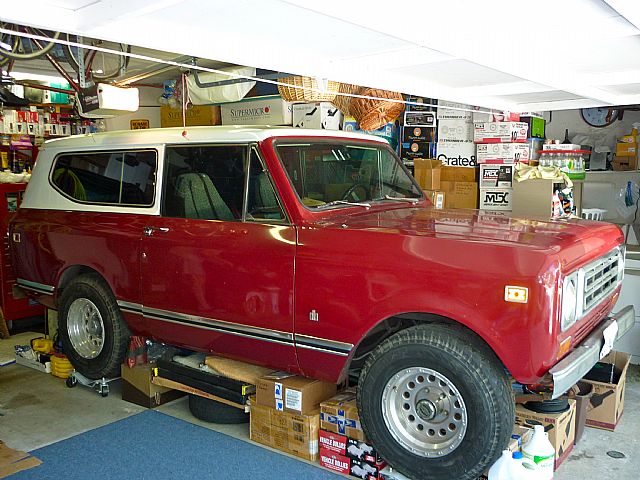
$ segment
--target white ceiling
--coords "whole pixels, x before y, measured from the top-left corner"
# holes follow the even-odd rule
[[[2,20],[214,60],[324,78],[506,110],[555,110],[594,106],[640,104],[640,0],[394,0],[224,0],[31,0],[27,9],[22,2],[4,2],[0,15]]]

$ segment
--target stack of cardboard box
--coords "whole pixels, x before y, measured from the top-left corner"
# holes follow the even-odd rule
[[[327,469],[366,480],[377,479],[381,470],[386,464],[377,453],[375,449],[366,439],[360,423],[356,402],[356,395],[354,390],[346,390],[326,401],[321,403],[319,445],[320,443],[320,464]]]
[[[472,109],[470,105],[444,101],[440,100],[438,103],[438,111],[437,115],[438,127],[437,160],[442,161],[443,165],[462,167],[477,167],[475,146],[473,142],[473,134],[474,126],[472,122]]]
[[[414,159],[414,175],[419,184],[431,200],[436,208],[460,208],[466,208],[473,209],[477,208],[478,190],[478,183],[476,179],[477,169],[472,167],[455,167],[443,165],[440,160],[428,159]]]
[[[413,96],[408,96],[406,99],[408,103],[402,118],[403,125],[401,131],[400,155],[405,164],[410,165],[414,164],[415,160],[421,160],[433,158],[435,154],[435,138],[436,114],[432,99]]]
[[[480,113],[474,113],[474,120],[483,119],[488,116],[487,121],[474,121],[474,140],[476,144],[478,162],[481,166],[480,181],[480,196],[479,209],[486,210],[512,211],[513,184],[513,165],[520,162],[528,163],[530,152],[527,142],[528,124],[518,121],[520,115],[505,111],[500,117],[496,114],[484,112]],[[496,121],[501,119],[506,121]]]
[[[329,383],[297,376],[284,372],[273,372],[258,379],[256,387],[256,396],[251,399],[250,430],[250,438],[254,441],[269,446],[305,459],[314,461],[318,459],[318,433],[320,421],[319,403],[333,396],[336,391],[336,384]]]

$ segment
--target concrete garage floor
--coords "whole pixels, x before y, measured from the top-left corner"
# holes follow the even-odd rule
[[[95,391],[79,386],[69,390],[62,380],[19,365],[14,364],[0,368],[0,439],[12,448],[29,451],[104,425],[143,411],[144,408],[121,400],[119,380],[112,383],[110,396],[101,398]],[[614,478],[618,480],[637,480],[640,469],[639,443],[640,429],[640,367],[632,365],[629,369],[624,414],[615,433],[587,427],[580,443],[554,476],[555,480]],[[187,398],[182,398],[157,408],[163,413],[192,422],[248,442],[248,425],[214,425],[201,422],[192,417],[188,409]],[[607,452],[613,450],[618,451],[626,455],[622,460],[608,457]]]

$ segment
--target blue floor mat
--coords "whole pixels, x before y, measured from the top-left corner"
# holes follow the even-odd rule
[[[317,479],[336,480],[340,477],[328,471],[234,438],[152,410],[148,410],[116,422],[30,452],[42,461],[42,465],[10,476],[11,480],[59,479],[74,480],[123,479],[240,479],[244,480],[261,479]]]

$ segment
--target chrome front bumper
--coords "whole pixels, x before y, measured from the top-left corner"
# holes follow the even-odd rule
[[[550,369],[549,373],[553,380],[553,391],[552,398],[557,398],[563,394],[584,376],[600,359],[600,355],[604,342],[604,330],[617,321],[618,327],[615,342],[619,340],[625,333],[631,329],[635,321],[634,307],[629,305],[606,319],[568,355]]]

